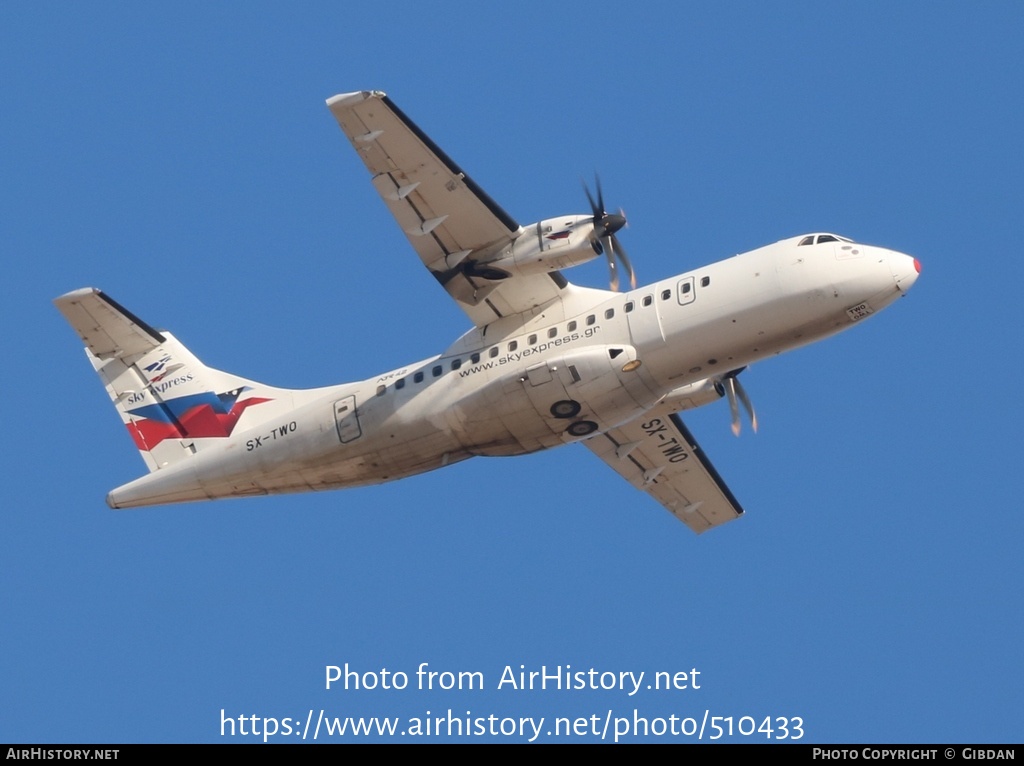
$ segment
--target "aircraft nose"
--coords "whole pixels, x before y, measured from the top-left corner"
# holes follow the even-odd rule
[[[918,259],[902,253],[891,252],[888,259],[891,271],[898,289],[902,292],[906,292],[916,281],[921,271],[921,265]]]

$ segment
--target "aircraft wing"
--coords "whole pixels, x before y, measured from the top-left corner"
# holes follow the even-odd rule
[[[567,284],[559,272],[503,278],[504,274],[487,268],[483,260],[514,241],[524,230],[464,172],[381,91],[362,91],[337,95],[326,101],[337,121],[370,172],[374,186],[425,265],[478,327],[501,317],[520,313],[553,301]]]
[[[668,510],[698,534],[739,517],[744,511],[678,416],[664,404],[627,424],[582,442],[635,487],[649,493]]]

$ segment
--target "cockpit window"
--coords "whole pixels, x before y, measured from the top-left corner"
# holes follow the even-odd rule
[[[854,241],[848,238],[837,235],[825,233],[814,235],[808,235],[804,237],[799,241],[798,246],[802,246],[832,242],[844,242],[853,243]]]

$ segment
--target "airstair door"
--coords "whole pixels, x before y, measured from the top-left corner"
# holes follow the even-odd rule
[[[335,402],[334,409],[337,430],[341,443],[350,443],[361,436],[361,430],[358,419],[355,396],[353,395]]]

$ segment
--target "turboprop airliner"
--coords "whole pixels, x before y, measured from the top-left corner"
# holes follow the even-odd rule
[[[678,414],[726,397],[735,433],[739,433],[741,403],[756,430],[756,415],[737,377],[747,365],[837,333],[867,319],[905,294],[919,276],[920,263],[911,256],[825,232],[802,234],[640,288],[617,234],[626,223],[624,214],[606,211],[600,184],[588,196],[590,212],[555,217],[522,226],[489,196],[381,91],[360,91],[333,96],[327,105],[372,178],[371,182],[425,266],[474,326],[438,355],[356,382],[308,390],[280,389],[207,367],[168,331],[151,326],[95,287],[75,290],[54,301],[86,345],[86,352],[150,472],[108,493],[107,504],[114,509],[222,498],[333,489],[380,483],[436,469],[476,456],[512,456],[579,442],[633,486],[650,495],[697,533],[739,517],[743,510]],[[575,286],[561,272],[603,254],[611,274],[609,290]]]

